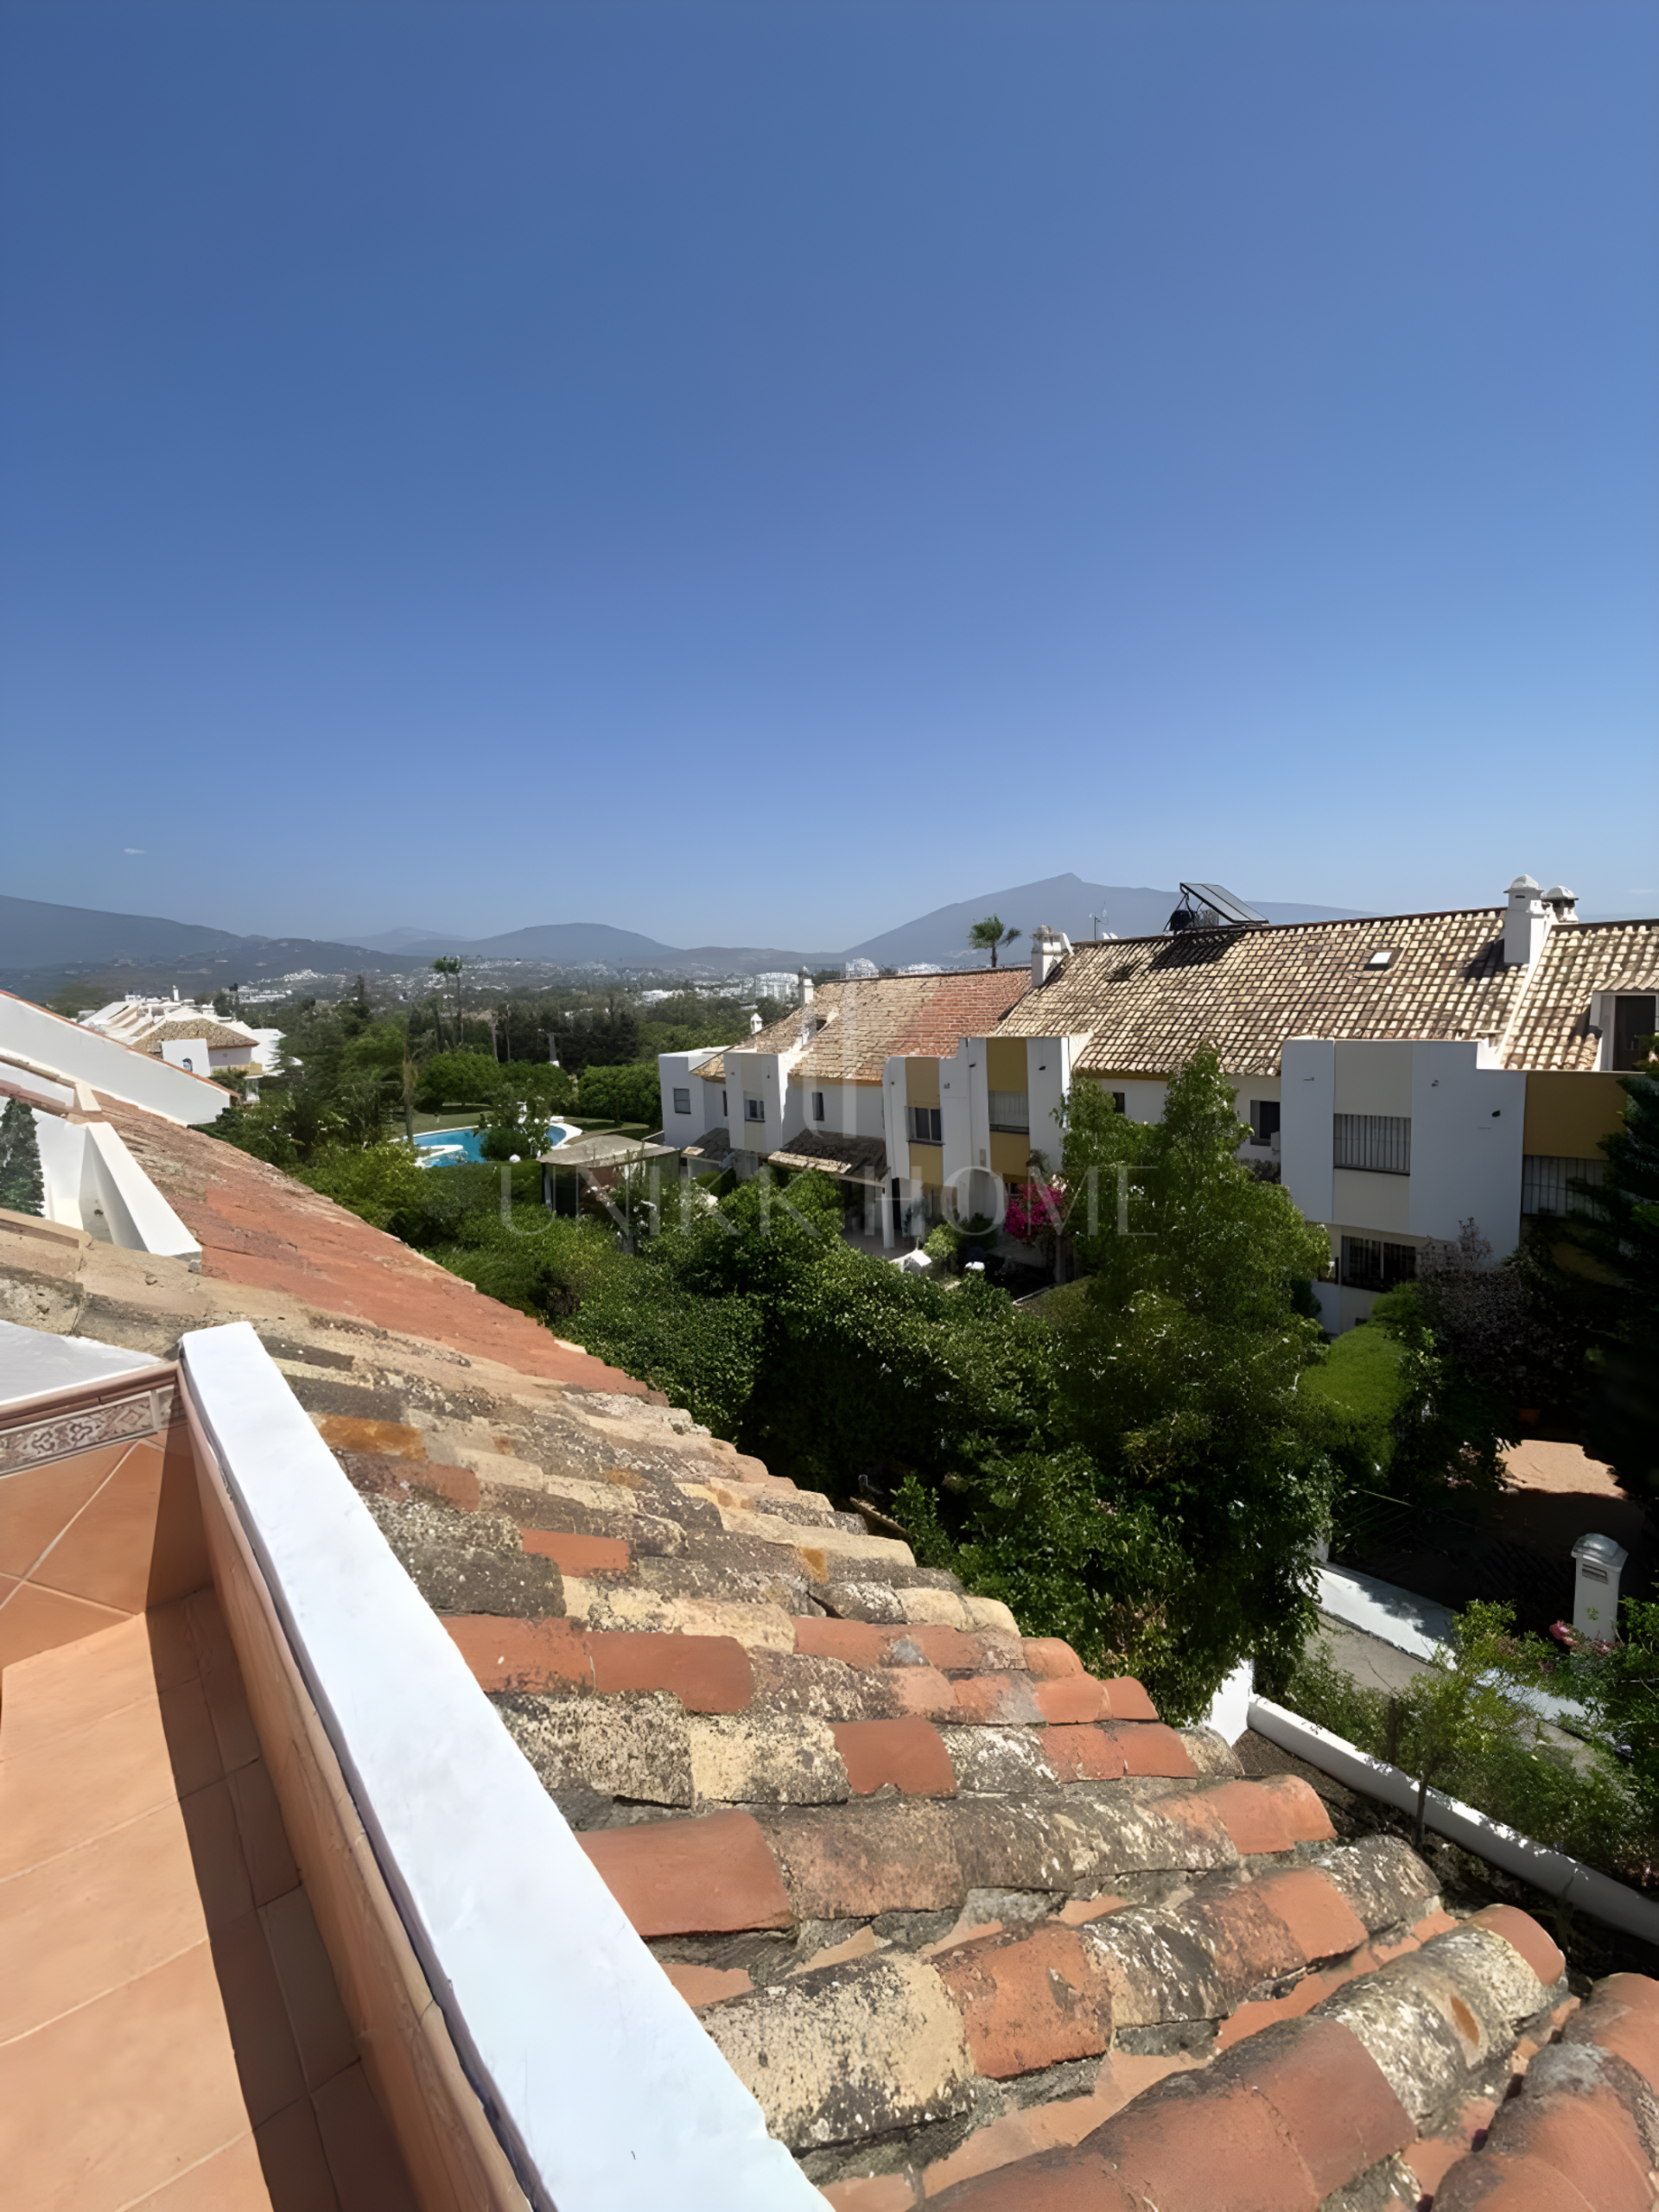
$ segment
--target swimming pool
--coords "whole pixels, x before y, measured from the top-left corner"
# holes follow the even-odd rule
[[[429,1167],[483,1163],[478,1129],[470,1128],[427,1132],[416,1135],[414,1141],[422,1156],[421,1166]],[[575,1126],[556,1122],[549,1125],[543,1145],[537,1145],[533,1131],[526,1129],[523,1159],[531,1158],[538,1149],[554,1147],[581,1133]]]

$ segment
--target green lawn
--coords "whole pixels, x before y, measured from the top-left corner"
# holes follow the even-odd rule
[[[1361,1419],[1389,1421],[1397,1408],[1404,1391],[1400,1375],[1400,1347],[1395,1338],[1376,1325],[1365,1325],[1351,1328],[1334,1339],[1324,1361],[1304,1370],[1300,1387],[1311,1393],[1328,1398]]]

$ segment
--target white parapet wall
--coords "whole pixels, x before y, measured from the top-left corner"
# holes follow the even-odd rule
[[[249,1325],[236,1324],[185,1335],[181,1350],[187,1383],[392,1893],[468,2072],[499,2126],[534,2204],[578,2212],[823,2212],[823,2200],[782,2145],[767,2137],[763,2114],[633,1929]]]
[[[62,1082],[84,1082],[98,1092],[183,1124],[200,1127],[216,1119],[232,1102],[229,1092],[204,1077],[183,1071],[12,995],[0,992],[0,1058],[15,1060],[21,1067]]]
[[[1432,1788],[1427,1797],[1426,1826],[1478,1857],[1605,1923],[1652,1943],[1659,1942],[1659,1903],[1559,1852],[1538,1843]],[[1249,1725],[1255,1732],[1350,1787],[1407,1813],[1415,1813],[1418,1785],[1412,1777],[1270,1700],[1251,1698]]]
[[[105,1122],[79,1122],[36,1109],[33,1113],[41,1163],[45,1217],[124,1249],[199,1262],[200,1246],[132,1155],[118,1133]]]

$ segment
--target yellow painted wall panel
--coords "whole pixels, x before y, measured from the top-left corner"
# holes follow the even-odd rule
[[[1007,1180],[1026,1181],[1030,1172],[1027,1163],[1033,1143],[1029,1135],[993,1131],[989,1135],[988,1166]]]
[[[1614,1075],[1592,1073],[1529,1072],[1526,1077],[1523,1148],[1528,1155],[1601,1160],[1598,1140],[1618,1128],[1626,1100]]]
[[[940,1103],[940,1077],[938,1059],[927,1058],[912,1058],[906,1060],[906,1101],[910,1105],[938,1107]]]
[[[986,1075],[988,1089],[1024,1093],[1027,1089],[1027,1040],[1022,1038],[990,1038],[986,1040]]]

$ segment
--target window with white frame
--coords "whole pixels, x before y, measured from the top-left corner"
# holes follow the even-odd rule
[[[1250,1102],[1251,1141],[1258,1145],[1269,1145],[1281,1130],[1281,1101],[1267,1099],[1255,1099]]]
[[[1027,1135],[1029,1129],[1029,1109],[1028,1094],[1025,1092],[992,1090],[988,1093],[988,1124],[991,1130]]]
[[[764,1123],[766,1117],[765,1099],[746,1094],[744,1100],[745,1118],[747,1122]]]
[[[940,1108],[925,1106],[909,1106],[907,1109],[907,1128],[910,1141],[914,1143],[942,1145],[942,1119]]]
[[[672,1091],[672,1110],[678,1115],[689,1116],[691,1110],[690,1087],[675,1087]]]
[[[1402,1175],[1410,1173],[1411,1117],[1408,1116],[1338,1113],[1334,1116],[1333,1164],[1336,1167]]]

